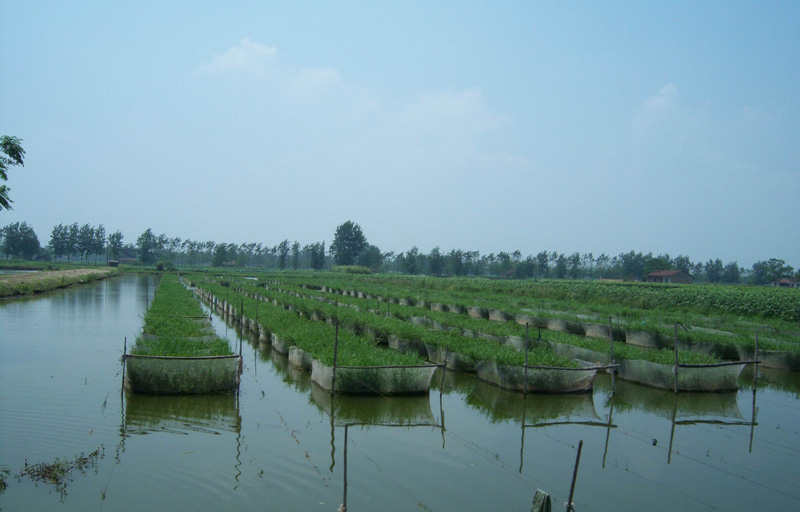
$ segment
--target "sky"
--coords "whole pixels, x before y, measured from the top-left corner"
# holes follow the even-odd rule
[[[474,249],[484,254],[503,251],[617,254],[627,251],[684,254],[701,263],[715,257],[749,267],[756,261],[777,257],[800,269],[800,1],[551,2],[332,2],[56,1],[0,0],[0,134],[19,136],[27,153],[24,167],[11,167],[8,183],[14,211],[0,211],[0,226],[25,220],[45,245],[56,223],[103,224],[108,233],[120,230],[130,244],[146,229],[184,239],[232,243],[331,242],[337,225],[352,219],[382,251]]]

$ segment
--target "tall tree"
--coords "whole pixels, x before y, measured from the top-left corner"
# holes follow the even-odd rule
[[[775,258],[772,258],[767,261],[759,261],[753,264],[751,272],[751,278],[755,284],[767,284],[777,279],[793,276],[794,269],[783,260]]]
[[[367,267],[373,270],[379,270],[383,262],[383,254],[377,246],[369,245],[362,253],[357,260],[357,264],[363,266]]]
[[[40,247],[38,238],[33,229],[25,222],[15,222],[0,229],[0,235],[2,238],[2,251],[7,254],[15,258],[32,259],[38,254]]]
[[[361,254],[367,248],[368,244],[367,240],[360,226],[349,220],[338,226],[335,232],[334,240],[330,248],[334,256],[334,262],[338,265],[353,265]]]
[[[724,268],[725,268],[721,259],[718,258],[714,260],[710,259],[704,266],[706,277],[707,280],[712,283],[718,283],[722,279]]]
[[[297,270],[299,266],[300,256],[300,246],[299,242],[295,241],[291,246],[292,254],[292,269]]]
[[[16,165],[23,166],[23,161],[25,152],[21,145],[21,141],[18,137],[3,135],[0,139],[0,174],[0,182],[4,182],[8,180],[7,172],[9,167]],[[10,210],[12,201],[8,195],[10,188],[4,184],[0,184],[0,210]]]
[[[281,271],[286,268],[286,264],[290,247],[288,239],[284,239],[277,247],[278,253],[278,267]]]
[[[69,226],[64,226],[63,224],[59,224],[54,227],[51,233],[51,238],[49,244],[55,258],[66,256],[69,250]]]
[[[97,263],[97,256],[105,252],[106,244],[106,231],[104,226],[101,223],[94,231],[94,239],[92,247],[92,251],[95,256],[95,263]]]
[[[87,223],[80,227],[78,238],[78,252],[81,257],[81,261],[87,260],[90,253],[93,247],[95,238],[94,228]]]
[[[445,266],[445,256],[441,252],[439,246],[435,246],[429,254],[430,274],[438,276],[443,274]]]
[[[721,281],[728,284],[735,284],[740,282],[741,276],[742,271],[737,262],[733,262],[726,264],[722,272]]]
[[[151,228],[147,228],[139,237],[136,243],[136,247],[140,262],[147,264],[151,264],[155,263],[158,257],[158,238],[153,233]]]
[[[119,258],[120,253],[122,246],[123,234],[118,230],[108,236],[108,245],[110,257],[116,260]]]

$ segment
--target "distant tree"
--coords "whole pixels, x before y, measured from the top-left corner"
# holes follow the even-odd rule
[[[404,272],[414,275],[418,273],[418,266],[419,252],[418,248],[415,246],[405,253],[400,255],[399,257],[401,261],[401,266]]]
[[[71,255],[79,253],[78,252],[79,237],[80,229],[77,221],[69,226],[69,231],[67,239],[67,259],[69,263]]]
[[[78,235],[77,249],[82,261],[86,260],[94,245],[95,235],[94,228],[87,223],[80,227]]]
[[[229,247],[227,243],[220,243],[215,245],[213,253],[212,266],[217,267],[222,267],[228,259],[228,247]]]
[[[777,279],[791,277],[795,270],[782,259],[772,258],[767,261],[759,261],[753,264],[751,272],[751,278],[754,284],[767,284]]]
[[[742,271],[737,262],[731,262],[724,266],[721,277],[721,282],[728,284],[734,284],[739,283],[741,279],[741,275]]]
[[[292,269],[297,270],[299,266],[300,256],[300,244],[296,241],[291,245],[292,255]]]
[[[149,264],[155,263],[159,255],[158,244],[158,239],[152,232],[151,228],[147,228],[138,238],[136,243],[136,247],[139,259],[142,263]]]
[[[620,261],[622,268],[622,275],[626,278],[641,279],[645,274],[646,257],[641,252],[637,253],[633,251],[620,254]]]
[[[515,277],[522,279],[534,277],[535,273],[536,259],[532,256],[528,254],[524,261],[520,262],[515,271]]]
[[[429,257],[430,273],[433,275],[439,276],[443,274],[445,266],[445,256],[441,253],[440,248],[437,246],[430,251]]]
[[[333,242],[330,249],[333,254],[335,264],[340,265],[353,265],[357,259],[368,247],[368,242],[360,226],[349,220],[336,228]]]
[[[504,251],[500,251],[495,259],[497,268],[495,273],[502,277],[510,277],[510,273],[512,266],[512,262],[511,255]]]
[[[568,277],[575,279],[580,277],[581,265],[581,256],[577,251],[569,256],[568,261]]]
[[[367,267],[373,270],[379,270],[383,262],[383,254],[377,246],[369,245],[361,254],[356,261],[356,264]]]
[[[312,268],[316,270],[320,270],[324,268],[325,264],[325,241],[311,244],[310,250],[311,260],[311,264]]]
[[[717,283],[721,281],[724,269],[723,263],[721,259],[717,258],[717,259],[706,262],[704,266],[705,275],[707,280],[712,283]]]
[[[15,258],[30,259],[34,259],[37,255],[40,249],[39,240],[33,229],[25,222],[15,222],[0,229],[0,235],[2,238],[2,252]]]
[[[21,145],[21,141],[18,137],[5,135],[0,138],[0,151],[3,155],[0,155],[0,182],[4,182],[8,180],[7,172],[9,167],[16,165],[24,166],[23,160],[25,155],[25,152]],[[0,210],[10,210],[12,201],[9,197],[10,188],[4,184],[0,184]]]
[[[58,224],[52,229],[49,245],[52,251],[54,258],[56,258],[68,255],[69,251],[69,226],[65,226],[62,224]]]
[[[568,270],[568,262],[567,257],[562,253],[561,255],[555,252],[552,254],[556,254],[555,266],[556,278],[562,279],[566,277]]]
[[[118,230],[108,236],[108,245],[110,257],[116,260],[119,258],[122,247],[123,234]]]
[[[537,275],[542,278],[547,277],[548,273],[549,260],[549,255],[548,251],[541,251],[535,257],[537,265]]]
[[[290,248],[288,239],[284,239],[278,246],[278,268],[281,270],[285,269]]]
[[[650,253],[645,259],[643,277],[652,272],[662,270],[673,270],[673,263],[668,253],[653,257]]]
[[[685,255],[679,255],[673,259],[672,263],[672,267],[677,270],[681,270],[691,275],[694,271],[694,265],[689,257]]]
[[[95,263],[97,263],[97,256],[105,252],[106,244],[106,231],[104,226],[101,223],[94,231],[94,240],[92,246],[92,252],[95,256]]]
[[[464,264],[465,255],[463,251],[454,249],[447,255],[447,260],[446,267],[449,274],[457,276],[461,276],[465,275],[465,262]]]

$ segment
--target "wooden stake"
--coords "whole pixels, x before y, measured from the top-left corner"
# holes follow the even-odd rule
[[[578,470],[581,454],[583,442],[584,441],[580,440],[577,453],[573,474],[567,506],[567,512],[574,510],[573,503],[573,498],[575,485],[577,477]]]

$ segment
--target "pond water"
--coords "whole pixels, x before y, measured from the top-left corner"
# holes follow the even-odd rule
[[[617,380],[614,394],[608,376],[598,378],[592,394],[561,396],[528,396],[502,391],[461,373],[436,374],[430,396],[403,398],[330,397],[312,384],[308,374],[291,369],[285,357],[252,339],[240,338],[235,328],[214,317],[214,326],[238,348],[241,341],[245,367],[239,394],[190,397],[153,397],[121,392],[123,343],[132,344],[156,284],[152,276],[126,275],[29,299],[0,301],[0,470],[7,486],[0,494],[0,510],[215,510],[336,511],[345,500],[349,511],[472,510],[528,511],[537,487],[551,494],[556,511],[565,509],[579,442],[584,442],[573,500],[577,511],[704,510],[800,510],[800,374],[761,370],[754,404],[751,373],[742,376],[739,393],[674,395]],[[17,476],[29,464],[73,459],[98,451],[98,456],[87,468],[73,470],[63,488]]]

